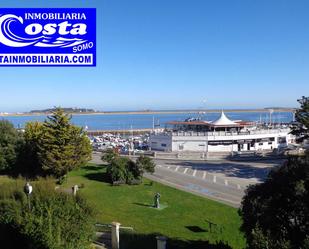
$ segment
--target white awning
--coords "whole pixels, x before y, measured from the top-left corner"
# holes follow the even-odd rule
[[[213,125],[219,126],[223,126],[228,125],[226,126],[235,125],[239,125],[228,118],[226,116],[222,110],[221,115],[217,120],[216,120],[211,123]]]

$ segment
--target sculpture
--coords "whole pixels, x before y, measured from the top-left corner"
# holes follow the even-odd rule
[[[156,208],[160,208],[160,201],[159,203],[161,195],[158,193],[156,193],[154,197],[154,207]]]

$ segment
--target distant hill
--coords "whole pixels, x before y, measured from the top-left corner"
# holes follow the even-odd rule
[[[294,108],[280,107],[266,107],[263,109],[270,110],[270,109],[277,110],[287,110],[296,109]]]
[[[93,109],[83,108],[61,108],[67,113],[90,113],[97,112]],[[36,110],[31,110],[30,113],[50,113],[54,111],[56,109],[54,108],[48,108],[50,109]]]

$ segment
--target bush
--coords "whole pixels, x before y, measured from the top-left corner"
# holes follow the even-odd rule
[[[108,163],[111,163],[115,158],[119,156],[117,152],[113,149],[109,148],[107,149],[102,153],[101,160]]]
[[[74,197],[65,193],[55,191],[54,179],[41,179],[33,183],[33,192],[30,197],[31,208],[29,211],[27,196],[23,193],[24,180],[20,179],[13,183],[2,184],[0,190],[0,234],[0,243],[3,248],[44,249],[78,249],[89,248],[94,234],[94,230],[93,211],[87,203],[84,198],[79,195]]]
[[[107,169],[107,174],[108,174],[111,181],[111,183],[116,182],[126,182],[127,177],[126,166],[128,162],[128,159],[123,157],[115,157],[108,166]]]
[[[155,164],[151,158],[143,156],[140,156],[135,162],[130,159],[126,157],[121,157],[112,150],[107,150],[104,155],[103,153],[102,160],[110,163],[107,167],[107,173],[109,177],[112,184],[117,185],[125,183],[134,185],[142,183],[142,177],[145,172],[154,173]]]
[[[153,173],[155,172],[155,166],[156,166],[154,162],[150,157],[145,156],[141,155],[136,161],[136,164],[140,171],[140,173],[142,176],[144,172]]]

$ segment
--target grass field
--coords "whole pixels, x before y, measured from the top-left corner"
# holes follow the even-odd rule
[[[6,183],[14,181],[14,179],[12,178],[10,178],[4,175],[0,175],[0,184]]]
[[[130,186],[126,185],[120,186],[112,186],[106,181],[105,166],[89,165],[69,174],[68,180],[63,187],[68,188],[76,184],[85,186],[80,192],[88,198],[89,202],[97,209],[96,218],[99,223],[110,223],[114,221],[120,222],[124,226],[132,226],[137,233],[146,234],[161,234],[173,238],[177,238],[183,240],[208,240],[212,243],[221,240],[228,243],[233,248],[243,248],[245,244],[245,240],[243,236],[239,231],[241,221],[236,209],[217,202],[200,197],[145,179],[141,185]],[[156,192],[161,193],[161,199],[162,209],[159,210],[152,208],[153,198]],[[217,228],[210,232],[207,220],[217,224]]]

